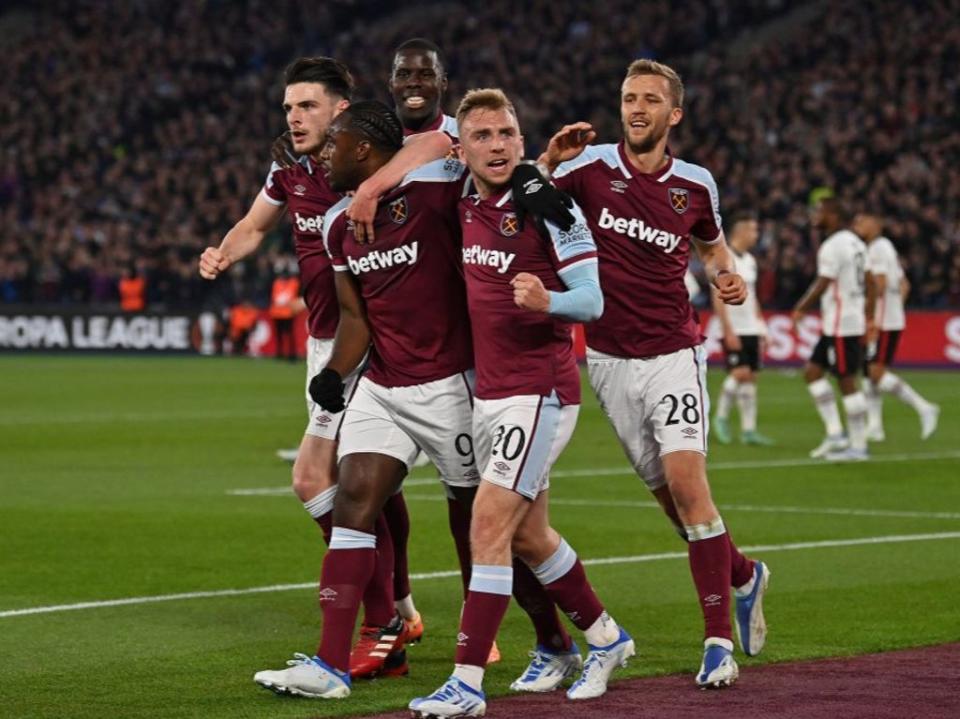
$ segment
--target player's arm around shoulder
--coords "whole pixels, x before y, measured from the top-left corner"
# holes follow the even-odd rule
[[[257,196],[248,212],[224,237],[219,247],[206,247],[199,260],[199,273],[204,279],[213,280],[232,265],[256,251],[268,231],[276,225],[283,213],[285,207],[269,201],[261,191]]]

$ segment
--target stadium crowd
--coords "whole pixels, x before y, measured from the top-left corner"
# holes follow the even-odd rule
[[[108,303],[117,301],[121,277],[143,276],[149,307],[219,307],[242,300],[266,307],[275,267],[285,267],[291,256],[287,228],[276,231],[270,250],[231,274],[231,283],[204,284],[196,274],[196,259],[203,246],[215,245],[243,212],[265,177],[271,140],[283,127],[279,78],[284,64],[299,54],[330,54],[351,64],[363,96],[385,99],[391,50],[404,39],[425,34],[445,49],[449,77],[448,111],[470,86],[501,86],[517,100],[531,156],[563,122],[589,119],[606,142],[619,136],[617,107],[609,106],[628,60],[647,55],[670,63],[684,74],[689,98],[673,151],[712,170],[719,183],[723,212],[754,209],[762,220],[759,294],[766,307],[789,308],[811,280],[818,239],[810,226],[807,209],[810,190],[830,186],[855,209],[871,209],[888,217],[888,233],[902,252],[912,286],[910,305],[922,307],[960,306],[960,87],[954,71],[960,61],[960,0],[909,3],[881,0],[868,4],[788,3],[778,0],[609,2],[587,5],[540,0],[519,4],[500,0],[426,3],[397,10],[392,3],[369,0],[310,3],[256,0],[168,3],[157,0],[61,2],[8,4],[5,72],[0,77],[0,303]]]

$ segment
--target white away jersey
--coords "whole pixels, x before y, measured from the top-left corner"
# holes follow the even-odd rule
[[[817,275],[832,280],[821,298],[822,324],[822,334],[831,337],[861,336],[865,334],[865,292],[866,246],[858,236],[845,228],[829,236],[820,247],[817,257]]]
[[[749,252],[739,254],[731,249],[735,262],[735,270],[744,280],[748,289],[748,297],[742,305],[727,305],[726,310],[734,333],[739,336],[757,336],[765,334],[765,328],[762,318],[758,316],[759,310],[756,293],[756,286],[758,275],[757,265],[754,257]]]
[[[887,237],[879,237],[868,245],[867,270],[876,276],[883,275],[886,279],[885,292],[877,296],[875,312],[875,320],[879,329],[885,331],[903,330],[905,326],[905,312],[900,290],[900,286],[904,274],[895,247]]]

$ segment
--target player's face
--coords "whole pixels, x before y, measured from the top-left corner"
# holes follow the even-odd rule
[[[296,83],[286,87],[283,106],[291,136],[294,151],[298,154],[312,155],[318,153],[323,146],[326,132],[332,121],[348,104],[345,100],[337,100],[328,94],[324,85],[320,83]]]
[[[739,244],[745,251],[752,249],[756,245],[759,238],[759,224],[757,220],[752,219],[738,221],[736,231],[740,238]]]
[[[467,165],[475,181],[490,190],[502,187],[508,183],[513,172],[523,155],[523,140],[516,117],[507,109],[494,110],[479,108],[468,113],[461,124],[459,152],[461,160]]]
[[[881,227],[879,219],[867,213],[860,213],[855,216],[852,226],[853,231],[865,241],[870,242],[881,234]]]
[[[627,78],[622,85],[621,106],[621,115],[625,140],[634,153],[641,154],[652,151],[659,143],[664,142],[670,128],[679,123],[682,117],[682,109],[674,106],[668,79],[657,75],[640,75]]]
[[[334,120],[326,132],[321,155],[322,161],[329,171],[328,181],[332,190],[339,192],[345,192],[356,189],[360,183],[360,156],[363,150],[360,142],[356,136],[344,127],[344,123]]]
[[[420,50],[404,50],[396,54],[389,84],[389,88],[395,102],[398,114],[405,127],[418,128],[423,122],[428,122],[439,115],[442,96],[447,86],[446,77],[435,52]]]

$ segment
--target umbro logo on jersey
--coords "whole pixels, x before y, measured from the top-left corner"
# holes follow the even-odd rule
[[[615,192],[622,194],[624,194],[628,186],[626,182],[619,180],[612,180],[610,189]]]
[[[647,226],[642,220],[634,218],[630,219],[616,217],[605,206],[601,212],[598,224],[601,229],[610,229],[617,233],[663,248],[664,252],[668,254],[674,251],[679,245],[682,236],[652,227]]]
[[[509,253],[496,250],[489,250],[476,245],[462,248],[462,260],[464,264],[484,265],[496,269],[499,274],[503,274],[507,272],[511,264],[516,257],[516,253]]]
[[[390,218],[395,224],[404,224],[408,216],[408,210],[405,196],[401,196],[401,197],[389,203],[388,209]]]
[[[370,251],[366,256],[359,258],[348,257],[347,262],[351,272],[356,275],[376,270],[387,269],[397,266],[415,264],[418,254],[418,241],[411,244],[400,246],[391,250],[382,251],[376,250]]]
[[[309,216],[303,217],[298,212],[294,212],[294,222],[297,228],[301,232],[321,233],[323,229],[324,215]]]
[[[679,214],[683,214],[689,208],[689,190],[682,188],[669,188],[669,197],[672,208]]]
[[[465,223],[472,223],[472,213],[470,210],[466,210],[464,219]]]
[[[304,196],[308,188],[300,184],[296,184],[293,189],[295,195],[300,196]]]
[[[510,237],[516,234],[519,229],[519,221],[514,213],[505,213],[502,217],[500,225],[500,231],[503,236]]]

